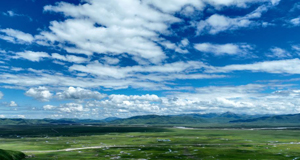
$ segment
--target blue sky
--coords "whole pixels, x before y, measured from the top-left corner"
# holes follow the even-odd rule
[[[127,117],[136,115],[157,114],[162,115],[173,114],[223,112],[229,111],[244,114],[294,114],[300,112],[300,91],[299,87],[300,59],[300,3],[295,0],[225,0],[112,0],[108,1],[100,0],[67,1],[45,0],[13,0],[1,2],[0,13],[0,118],[88,118],[99,119],[107,117]]]

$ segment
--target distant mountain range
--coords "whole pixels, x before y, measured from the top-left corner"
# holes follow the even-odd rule
[[[128,118],[115,120],[110,122],[110,123],[115,124],[195,124],[216,123],[229,123],[230,121],[237,120],[242,120],[246,119],[262,117],[263,116],[254,115],[256,116],[248,115],[241,115],[230,112],[224,112],[226,113],[219,114],[215,113],[201,114],[192,114],[172,115],[166,115],[162,116],[158,115],[154,115],[136,116]]]
[[[4,118],[0,119],[0,125],[36,125],[59,124],[88,124],[125,125],[155,125],[176,124],[180,125],[187,124],[223,124],[243,124],[247,125],[256,124],[300,124],[300,114],[286,115],[253,115],[237,114],[230,112],[226,112],[221,114],[214,113],[202,114],[193,114],[171,115],[149,115],[137,116],[126,118],[111,117],[104,119],[100,120],[88,119],[14,119]]]
[[[288,115],[283,115],[267,116],[255,118],[249,119],[237,120],[233,120],[229,122],[231,123],[265,123],[274,124],[272,123],[281,124],[279,123],[286,124],[300,124],[300,114],[290,114]]]

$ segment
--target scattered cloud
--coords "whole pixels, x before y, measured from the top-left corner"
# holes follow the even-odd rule
[[[11,10],[10,10],[6,12],[2,12],[3,15],[11,17],[18,17],[16,16],[21,17],[27,17],[31,22],[32,20],[32,18],[28,16],[23,14],[19,14]]]
[[[285,50],[281,48],[278,47],[274,47],[270,49],[271,53],[269,53],[266,55],[267,57],[278,58],[285,58],[292,57],[290,53],[289,53]]]
[[[15,56],[11,57],[15,59],[23,58],[31,61],[38,62],[44,58],[46,58],[50,57],[48,53],[44,52],[39,52],[29,51],[26,51],[22,52],[17,52],[16,51]]]
[[[300,10],[300,2],[296,2],[298,3],[295,3],[293,7],[290,11],[290,12],[294,12],[298,10]]]
[[[135,76],[137,74],[132,74],[135,73],[169,73],[167,74],[174,73],[179,73],[184,71],[187,72],[191,69],[199,69],[206,65],[201,62],[192,61],[186,62],[178,62],[170,63],[162,65],[146,66],[135,66],[121,67],[104,65],[96,61],[93,63],[91,63],[85,66],[81,65],[74,65],[69,68],[69,70],[74,71],[78,71],[92,74],[102,76],[111,77],[119,79],[122,78]]]
[[[9,28],[5,29],[0,29],[0,33],[4,33],[4,35],[2,34],[0,34],[0,39],[2,39],[6,41],[8,41],[12,43],[21,43],[19,44],[32,43],[34,41],[34,37],[30,34],[29,33],[25,33],[21,31]]]
[[[295,26],[299,26],[300,24],[300,17],[296,18],[294,18],[290,20],[290,23]]]
[[[4,15],[12,17],[20,15],[18,14],[17,14],[14,12],[10,10],[11,11],[3,12],[3,16]]]
[[[18,106],[16,102],[15,101],[11,101],[9,104],[10,107],[17,107]]]
[[[44,105],[43,108],[45,110],[51,110],[56,108],[56,106],[50,105]]]
[[[105,97],[107,96],[104,94],[102,94],[96,91],[93,91],[85,89],[79,87],[75,88],[74,87],[70,87],[62,92],[60,92],[56,93],[56,97],[59,99],[65,100],[68,99],[82,100],[87,99],[101,99]]]
[[[68,104],[64,104],[60,106],[59,111],[64,112],[70,113],[75,112],[79,112],[88,111],[88,109],[85,109],[83,106],[83,105],[75,103],[66,103]]]
[[[219,33],[222,32],[235,30],[243,28],[250,28],[254,26],[263,25],[259,22],[255,21],[255,19],[257,19],[261,17],[264,12],[268,11],[269,8],[274,6],[269,4],[267,5],[262,5],[252,12],[242,17],[233,17],[233,18],[218,14],[214,14],[205,20],[201,20],[197,25],[197,34],[201,35],[204,34],[210,34],[214,35]]]
[[[206,72],[213,73],[225,73],[235,71],[243,71],[262,72],[270,73],[283,74],[300,74],[300,70],[297,69],[300,67],[300,60],[297,58],[294,59],[290,59],[273,61],[269,61],[259,62],[251,64],[241,64],[229,65],[222,67],[210,67],[210,68],[206,70]]]
[[[41,41],[53,43],[57,42],[61,44],[69,43],[74,45],[76,47],[64,46],[67,52],[91,55],[95,53],[110,55],[129,54],[135,57],[146,59],[153,63],[157,63],[167,58],[158,44],[159,34],[166,34],[168,31],[168,24],[181,21],[181,20],[169,14],[160,12],[138,0],[129,0],[120,2],[113,0],[108,3],[100,0],[90,0],[89,2],[78,6],[63,2],[60,3],[55,6],[45,6],[43,11],[63,13],[66,17],[72,17],[61,22],[55,21],[51,21],[50,32],[42,32],[37,38]],[[101,14],[101,18],[97,16]]]
[[[31,97],[32,97],[38,100],[43,101],[48,101],[52,98],[52,94],[46,87],[40,86],[36,88],[31,88],[27,91],[26,91],[25,95]]]
[[[52,53],[51,57],[54,59],[55,59],[68,62],[75,63],[82,63],[90,61],[86,58],[81,57],[72,55],[64,55],[66,56],[56,53]]]
[[[121,61],[117,58],[113,58],[106,56],[102,58],[105,62],[107,64],[111,64],[112,65],[117,64]]]
[[[292,49],[296,50],[296,51],[300,52],[300,45],[292,45]]]
[[[0,118],[6,118],[6,116],[4,115],[0,115]]]
[[[198,43],[200,44],[195,44],[194,47],[197,50],[206,53],[211,53],[216,56],[229,55],[234,55],[243,56],[248,54],[252,48],[251,45],[245,44],[234,44],[230,43],[226,44],[221,44],[203,43]]]

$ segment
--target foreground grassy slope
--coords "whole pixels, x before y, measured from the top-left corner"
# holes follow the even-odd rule
[[[21,160],[25,158],[25,154],[21,152],[17,151],[12,151],[4,150],[0,149],[0,160]]]

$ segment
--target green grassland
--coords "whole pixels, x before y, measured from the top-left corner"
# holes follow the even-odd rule
[[[0,149],[21,151],[28,155],[30,160],[70,160],[111,159],[208,159],[224,159],[228,160],[237,159],[255,159],[259,160],[264,159],[288,159],[293,160],[300,159],[300,130],[296,129],[277,130],[243,129],[184,129],[161,127],[144,127],[112,126],[82,126],[60,125],[54,125],[50,126],[0,126]]]
[[[25,154],[21,152],[17,151],[3,150],[0,149],[0,160],[21,160],[25,158]]]

